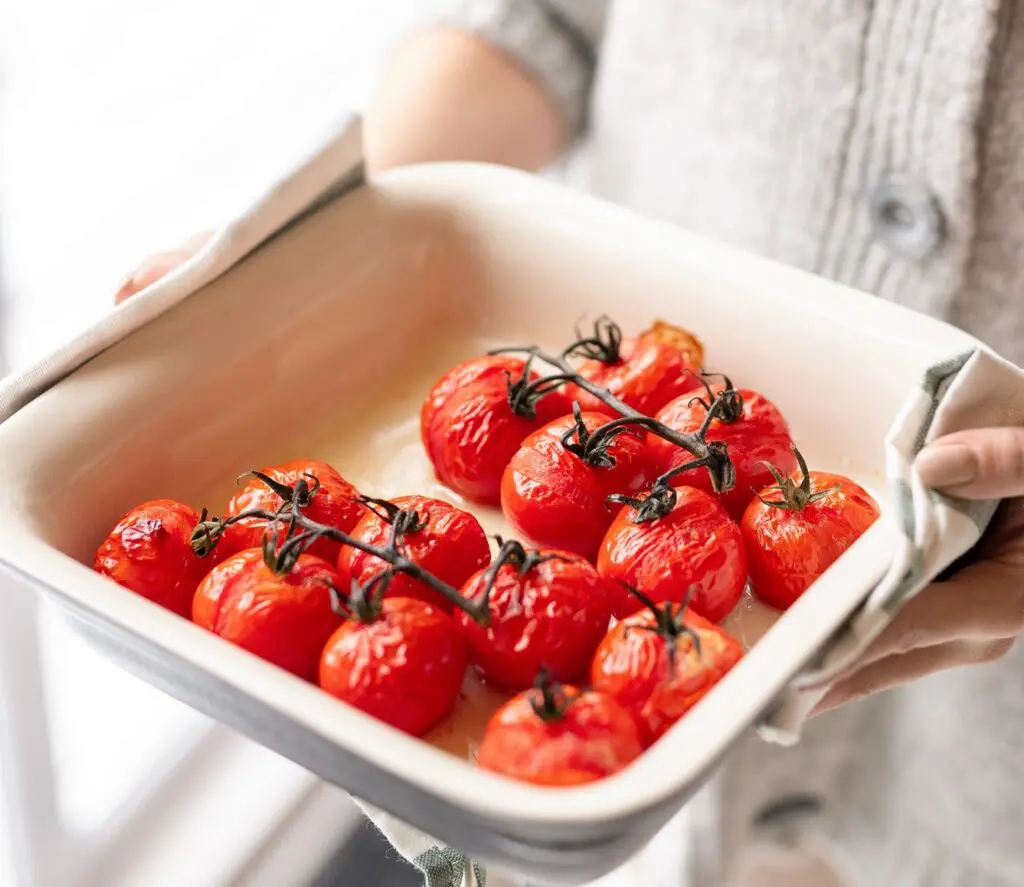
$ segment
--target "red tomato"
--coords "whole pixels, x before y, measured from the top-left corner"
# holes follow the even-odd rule
[[[772,476],[764,463],[773,463],[786,472],[796,469],[788,425],[778,409],[763,395],[748,389],[740,389],[738,393],[742,399],[742,412],[730,422],[716,417],[708,428],[706,440],[725,442],[736,473],[735,485],[728,493],[718,494],[729,513],[737,520],[756,492],[771,482]],[[692,433],[700,429],[707,416],[707,403],[726,389],[722,384],[710,385],[710,393],[700,400],[693,394],[675,399],[661,409],[656,418],[675,431]],[[693,456],[671,443],[651,434],[649,444],[656,470],[663,473],[693,460]],[[693,486],[711,493],[712,488],[708,471],[695,469],[677,476],[672,482],[676,485]]]
[[[261,549],[249,549],[232,556],[213,569],[202,582],[196,592],[192,610],[194,622],[225,639],[306,680],[315,681],[321,650],[342,618],[334,612],[328,582],[336,587],[340,579],[332,566],[319,558],[308,554],[300,555],[292,570],[284,574],[277,573],[265,564]]]
[[[302,513],[314,521],[348,532],[363,514],[359,491],[328,464],[304,458],[265,468],[261,472],[277,484],[293,488],[302,478],[312,487],[311,475],[320,483],[308,503],[302,507]],[[283,504],[283,497],[262,479],[252,476],[228,503],[225,517],[230,517],[252,509],[274,512]],[[267,528],[267,521],[251,517],[225,528],[220,545],[228,554],[248,549],[261,547]],[[314,542],[307,552],[333,563],[338,559],[340,544],[324,537]]]
[[[172,500],[154,500],[138,506],[124,516],[98,548],[94,561],[94,569],[125,587],[179,615],[189,617],[196,587],[218,559],[214,554],[202,559],[194,553],[190,543],[191,534],[199,522],[201,516],[189,506]]]
[[[400,534],[399,549],[402,554],[450,586],[458,588],[474,573],[490,562],[490,550],[486,535],[477,519],[471,514],[441,500],[420,496],[399,497],[389,503],[370,500],[366,512],[350,533],[355,540],[386,548],[393,536],[393,523],[399,511],[415,512],[417,529]],[[345,588],[353,579],[365,587],[388,566],[376,556],[348,546],[343,546],[338,561],[338,570]],[[450,614],[453,605],[445,597],[413,577],[399,572],[391,578],[385,597],[409,597],[421,599]]]
[[[699,371],[703,357],[702,345],[690,333],[659,321],[649,331],[623,342],[617,325],[600,321],[595,330],[596,343],[577,349],[577,353],[599,355],[583,361],[578,368],[579,374],[590,381],[605,388],[627,405],[648,416],[652,416],[669,401],[700,385]],[[570,398],[578,401],[583,409],[617,417],[617,413],[584,389],[573,386],[567,391]]]
[[[411,598],[389,598],[380,602],[378,607],[341,625],[324,647],[320,667],[320,685],[326,692],[379,719],[414,736],[421,736],[445,719],[453,710],[459,697],[467,662],[464,640],[451,618],[425,602]]]
[[[566,416],[554,421],[528,437],[510,462],[503,476],[501,502],[505,516],[516,531],[538,544],[569,551],[592,560],[619,506],[608,503],[607,496],[614,494],[632,495],[645,488],[652,474],[644,432],[626,429],[612,437],[592,449],[586,449],[595,430],[608,423],[607,415],[596,413],[583,413],[578,417]],[[581,441],[580,422],[584,429]]]
[[[746,557],[739,527],[715,498],[695,488],[684,487],[676,490],[676,503],[669,513],[653,520],[636,523],[637,508],[631,505],[625,505],[613,522],[601,545],[597,560],[597,570],[614,584],[616,593],[612,601],[613,616],[620,618],[636,610],[635,601],[623,589],[623,584],[643,589],[656,602],[682,602],[693,588],[692,610],[714,622],[718,622],[731,612],[740,599],[747,577]]]
[[[615,625],[602,642],[595,655],[591,671],[592,688],[608,694],[634,715],[646,743],[653,743],[696,704],[744,656],[740,643],[723,630],[690,610],[681,611],[681,607],[669,604],[638,612]],[[699,653],[693,641],[695,635],[699,641]]]
[[[525,364],[521,359],[502,358],[500,363],[488,365],[474,378],[465,364],[454,369],[455,381],[447,375],[435,386],[421,412],[424,445],[439,480],[467,499],[484,504],[499,504],[502,473],[526,436],[551,421],[570,412],[569,402],[561,391],[555,390],[537,399],[522,396]],[[531,371],[527,381],[537,381],[541,376]],[[495,358],[479,358],[490,362]]]
[[[610,618],[610,587],[590,564],[571,553],[546,550],[526,552],[519,543],[509,542],[504,547],[493,565],[471,577],[462,590],[464,597],[482,606],[493,575],[493,585],[487,598],[490,618],[486,626],[478,624],[464,611],[456,611],[456,619],[468,641],[470,658],[486,682],[513,693],[530,687],[541,668],[546,666],[555,680],[570,682],[584,677],[592,654],[606,631]]]
[[[859,485],[844,476],[808,470],[800,454],[800,479],[780,476],[779,483],[762,491],[750,504],[742,518],[741,527],[748,557],[752,587],[757,596],[770,605],[784,611],[878,519],[881,511],[874,499]]]
[[[607,694],[545,682],[538,687],[519,694],[500,708],[488,722],[476,759],[481,767],[529,783],[550,786],[567,786],[583,784],[607,777],[621,770],[641,754],[643,747],[637,725],[632,715]]]
[[[509,355],[484,355],[472,358],[457,365],[448,371],[439,379],[430,392],[421,407],[420,416],[421,437],[425,444],[428,439],[434,416],[456,393],[480,379],[496,379],[504,383],[521,378],[525,364],[521,358]]]

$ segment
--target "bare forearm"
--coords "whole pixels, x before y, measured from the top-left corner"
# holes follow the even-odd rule
[[[432,28],[417,34],[400,47],[384,71],[383,77],[366,115],[365,137],[367,160],[371,173],[395,166],[419,162],[458,160],[492,162],[535,171],[554,160],[568,144],[569,128],[552,99],[538,83],[506,55],[477,36],[451,28]]]

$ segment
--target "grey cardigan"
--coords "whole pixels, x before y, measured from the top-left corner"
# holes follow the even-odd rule
[[[1015,0],[564,0],[462,0],[451,12],[454,23],[473,28],[521,61],[553,94],[585,142],[585,185],[606,198],[962,325],[1017,363],[1024,360],[1024,11]],[[803,841],[813,833],[831,838],[846,882],[855,887],[1014,887],[1024,886],[1024,651],[1019,644],[1001,663],[946,673],[817,720],[799,747],[785,751],[753,740],[739,749],[695,807],[694,883],[700,887],[721,887],[741,847],[763,840]]]

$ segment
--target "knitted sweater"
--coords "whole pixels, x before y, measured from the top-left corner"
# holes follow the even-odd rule
[[[555,97],[585,143],[585,183],[591,191],[630,207],[954,322],[1019,363],[1024,357],[1024,5],[1011,0],[584,0],[461,0],[452,21],[475,30],[519,60]],[[1024,884],[1024,653],[1020,644],[1000,663],[948,672],[814,721],[799,747],[781,750],[752,739],[737,750],[696,804],[698,828],[693,831],[696,887],[721,887],[742,847],[765,840],[801,843],[810,833],[828,836],[839,850],[838,865],[851,887],[1012,887]]]

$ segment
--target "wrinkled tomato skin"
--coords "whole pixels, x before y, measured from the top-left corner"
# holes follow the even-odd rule
[[[590,564],[568,552],[545,551],[541,554],[557,554],[561,559],[544,560],[520,576],[518,567],[506,563],[500,568],[489,601],[490,622],[487,626],[478,625],[465,611],[456,611],[455,618],[467,640],[470,658],[481,678],[490,685],[512,693],[530,688],[542,666],[559,682],[572,683],[585,677],[592,654],[606,631],[610,620],[610,587]],[[463,596],[475,602],[482,601],[487,575],[482,571],[471,577],[462,590]]]
[[[561,437],[576,424],[572,415],[556,420],[528,437],[509,463],[502,480],[501,505],[506,518],[515,530],[538,545],[572,552],[588,559],[594,558],[603,537],[620,507],[608,502],[607,497],[613,494],[633,495],[645,488],[652,477],[651,464],[644,433],[625,431],[612,440],[606,452],[615,462],[609,467],[590,465],[562,445]],[[582,413],[582,420],[590,433],[610,421],[607,416],[597,413]]]
[[[699,364],[692,364],[689,353],[644,336],[624,341],[621,347],[619,360],[610,364],[594,359],[583,360],[578,368],[578,373],[588,380],[605,388],[627,405],[648,416],[652,416],[668,402],[692,390],[699,385]],[[616,419],[619,414],[588,392],[572,385],[568,392],[571,400],[577,400],[584,411],[600,412]]]
[[[450,715],[459,698],[467,663],[464,640],[451,618],[425,602],[411,598],[388,598],[383,601],[379,617],[372,622],[347,621],[340,626],[324,647],[319,670],[320,685],[326,692],[388,724],[413,736],[422,736]]]
[[[631,519],[635,512],[631,506],[625,506],[613,522],[601,545],[597,560],[597,569],[617,589],[612,601],[613,616],[620,618],[637,610],[636,600],[621,584],[627,584],[644,592],[657,603],[684,601],[692,585],[695,589],[690,605],[695,612],[714,622],[720,622],[739,602],[747,577],[747,561],[740,529],[714,497],[694,488],[677,488],[677,503],[669,514],[651,521],[636,524]]]
[[[786,421],[775,405],[760,393],[742,388],[743,408],[741,416],[731,424],[714,419],[708,431],[707,440],[725,442],[736,473],[735,485],[726,493],[717,494],[732,517],[738,520],[755,493],[772,482],[773,478],[765,463],[773,464],[782,474],[789,474],[798,467],[792,450],[793,442]],[[696,392],[669,402],[655,417],[674,431],[693,433],[701,427],[706,417],[706,408],[692,399],[699,394],[706,400],[706,392]],[[649,442],[652,458],[658,470],[662,473],[692,460],[690,454],[664,439],[651,435]],[[713,494],[709,473],[703,469],[695,469],[677,477],[673,484],[692,486]],[[710,387],[716,395],[724,389],[720,383]]]
[[[847,477],[821,472],[809,472],[812,493],[838,486],[837,490],[821,499],[809,503],[799,512],[768,506],[755,497],[742,517],[741,527],[747,552],[752,589],[762,601],[780,610],[788,609],[825,570],[833,564],[880,516],[880,508],[868,492]],[[760,495],[769,500],[779,499],[778,489],[774,486],[762,490]]]
[[[281,483],[293,486],[305,475],[313,475],[321,484],[310,503],[302,509],[303,514],[313,520],[348,532],[362,516],[363,510],[357,489],[349,483],[329,464],[315,460],[301,459],[262,469],[262,473]],[[228,503],[225,516],[229,517],[251,509],[274,512],[282,505],[282,499],[258,478],[249,478]],[[261,546],[267,529],[267,522],[259,519],[247,519],[226,528],[218,546],[227,554]],[[332,563],[336,562],[340,548],[339,543],[322,537],[316,541],[307,552]]]
[[[533,702],[541,697],[539,691],[529,690],[518,695],[501,707],[489,721],[478,751],[477,762],[482,768],[522,781],[543,786],[568,786],[585,784],[610,776],[624,768],[640,755],[644,748],[633,715],[610,697],[602,693],[565,686],[561,689],[568,705],[562,718],[551,720],[542,719],[533,708]]]
[[[700,653],[695,650],[689,637],[682,634],[674,640],[676,651],[674,669],[670,663],[668,642],[663,636],[651,630],[656,622],[653,612],[643,610],[616,624],[602,642],[594,657],[591,672],[591,686],[615,699],[634,716],[646,745],[652,744],[704,697],[744,655],[741,644],[725,631],[688,609],[683,617],[685,624],[699,635]]]
[[[479,522],[472,514],[441,500],[420,496],[407,496],[390,500],[400,509],[415,512],[426,524],[422,529],[401,535],[399,546],[401,553],[436,577],[454,588],[459,588],[475,572],[490,563],[490,547],[485,533]],[[353,579],[365,587],[386,568],[385,562],[373,555],[349,546],[343,546],[338,559],[338,570],[345,589]],[[418,598],[450,614],[453,606],[446,598],[417,579],[405,574],[396,574],[388,585],[385,596]],[[368,508],[351,532],[353,539],[385,548],[392,538],[392,525]]]
[[[421,438],[426,445],[435,414],[442,407],[459,391],[480,380],[496,380],[506,386],[509,378],[515,380],[521,377],[524,367],[524,361],[520,358],[508,355],[484,355],[472,358],[457,365],[445,373],[435,384],[422,404],[420,414]]]
[[[98,548],[94,560],[94,569],[123,586],[179,615],[189,618],[195,590],[205,575],[218,562],[218,553],[200,559],[193,551],[190,544],[191,535],[199,521],[199,514],[190,506],[171,500],[154,500],[138,506],[124,516]]]
[[[310,554],[300,555],[293,569],[287,574],[277,574],[264,563],[261,549],[250,549],[231,556],[209,573],[197,589],[192,608],[194,622],[232,643],[308,681],[316,681],[321,650],[342,619],[333,612],[327,583],[338,584],[339,578],[333,566]]]
[[[509,401],[508,376],[504,370],[485,374],[453,391],[441,404],[430,408],[430,423],[424,438],[425,447],[439,480],[467,500],[488,505],[499,505],[502,476],[506,467],[526,437],[549,422],[570,412],[570,405],[561,391],[550,392],[537,400],[534,419],[514,413]],[[513,380],[520,377],[525,365],[519,360],[519,370],[511,374]],[[535,372],[530,378],[540,378]]]

